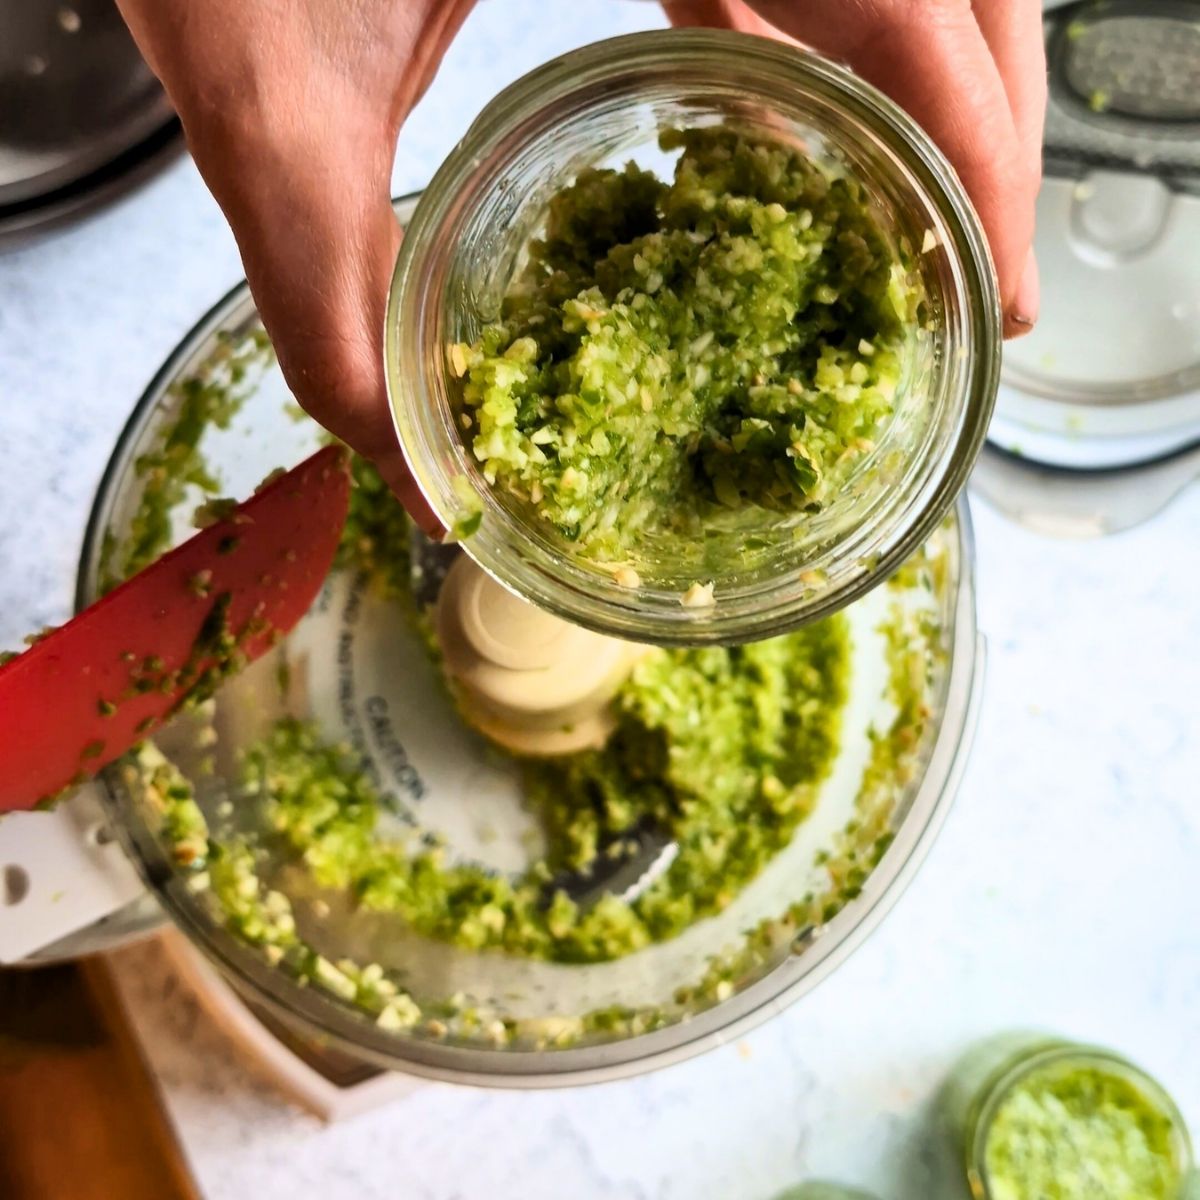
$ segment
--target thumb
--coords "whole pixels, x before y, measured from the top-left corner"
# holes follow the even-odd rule
[[[390,170],[386,158],[365,169],[353,148],[323,140],[320,148],[264,147],[252,172],[234,169],[226,162],[214,171],[213,189],[233,228],[251,289],[287,382],[298,403],[330,432],[377,465],[383,478],[426,531],[440,528],[411,478],[399,447],[387,399],[382,350],[387,295],[401,234],[389,197]]]

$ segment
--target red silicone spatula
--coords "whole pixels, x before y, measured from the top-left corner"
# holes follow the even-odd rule
[[[225,673],[262,654],[306,612],[329,572],[346,516],[350,486],[346,451],[328,446],[273,482],[226,516],[150,566],[0,668],[0,811],[29,809],[114,760],[172,715],[188,698],[209,693]]]

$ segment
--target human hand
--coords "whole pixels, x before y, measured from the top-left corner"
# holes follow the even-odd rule
[[[956,169],[977,210],[988,237],[999,280],[1007,338],[1030,331],[1038,312],[1038,274],[1032,250],[1035,202],[1041,178],[1042,129],[1046,99],[1046,78],[1040,0],[663,0],[673,24],[711,26],[792,39],[846,62],[861,76],[885,92],[925,128]]]
[[[417,521],[432,533],[440,528],[407,472],[386,405],[381,345],[387,292],[400,234],[390,204],[390,175],[400,125],[425,90],[474,0],[260,0],[117,0],[139,46],[179,112],[195,162],[233,227],[254,296],[291,390],[308,413],[374,463]],[[674,23],[710,25],[797,39],[847,61],[921,120],[957,168],[983,219],[997,264],[1009,336],[1031,328],[1037,305],[1037,271],[1029,250],[1039,169],[1045,86],[1037,0],[903,0],[663,0]]]
[[[388,411],[381,350],[387,293],[400,235],[390,203],[391,170],[400,126],[429,83],[474,0],[147,0],[117,0],[143,54],[162,81],[182,121],[194,160],[233,228],[253,294],[293,395],[315,419],[374,463],[410,512],[430,533],[440,529],[407,472]]]

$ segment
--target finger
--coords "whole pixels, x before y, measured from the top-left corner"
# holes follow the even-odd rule
[[[1008,325],[1012,328],[1016,301],[1032,237],[1036,183],[1026,171],[1024,149],[1000,73],[968,0],[933,0],[919,4],[896,0],[803,0],[751,0],[754,10],[790,35],[850,63],[859,74],[889,95],[923,126],[954,166],[977,210],[992,250]]]
[[[474,0],[350,0],[332,5],[316,0],[288,5],[290,20],[279,22],[279,5],[245,5],[233,0],[190,6],[186,0],[118,0],[139,43],[163,80],[182,119],[193,158],[233,228],[251,288],[289,386],[302,407],[353,449],[376,462],[387,481],[425,523],[430,516],[404,468],[387,401],[381,350],[386,300],[400,236],[390,201],[390,176],[398,127],[427,85]]]
[[[373,155],[317,137],[319,145],[281,145],[272,139],[254,148],[254,170],[244,169],[226,148],[215,162],[205,153],[198,160],[233,228],[251,288],[290,390],[308,413],[357,452],[378,463],[391,462],[398,448],[387,402],[381,351],[386,299],[400,234],[390,203],[386,155]],[[398,470],[392,468],[389,481],[398,485]]]
[[[447,531],[435,514],[417,485],[411,474],[399,445],[395,445],[373,460],[382,478],[420,529],[428,536],[439,541],[443,540]]]
[[[982,33],[995,61],[1008,97],[1022,151],[1023,166],[1036,196],[1041,181],[1043,136],[1047,94],[1047,80],[1041,3],[1037,0],[973,0],[973,8]],[[1037,264],[1031,247],[1006,318],[1005,336],[1020,336],[1032,329],[1040,307],[1040,292]]]
[[[432,0],[432,9],[428,0],[417,7],[427,10],[422,16],[414,42],[412,55],[398,94],[398,109],[401,121],[423,96],[432,82],[447,50],[464,22],[474,7],[476,0]]]
[[[1040,305],[1040,282],[1038,266],[1033,247],[1031,245],[1013,302],[1005,315],[1004,334],[1006,338],[1015,338],[1023,336],[1032,330],[1038,317]]]
[[[1029,170],[1040,179],[1047,86],[1046,63],[1040,0],[971,0],[974,14],[1000,74]]]
[[[384,192],[369,210],[357,214],[349,203],[334,225],[327,222],[322,210],[303,212],[290,208],[287,238],[258,229],[254,219],[240,218],[234,224],[245,241],[243,256],[250,284],[259,300],[260,315],[278,353],[280,367],[295,398],[308,413],[358,453],[372,461],[391,489],[425,533],[440,533],[441,527],[410,475],[396,435],[388,402],[381,351],[387,292],[400,232]]]
[[[251,287],[288,383],[305,409],[358,451],[374,457],[391,441],[383,398],[383,368],[379,352],[388,284],[400,236],[383,180],[371,185],[350,182],[364,179],[360,163],[348,164],[326,150],[325,154],[300,154],[303,171],[294,170],[294,151],[281,152],[284,160],[263,162],[257,180],[247,189],[214,188],[233,228]]]
[[[671,24],[676,27],[703,27],[720,28],[770,37],[783,38],[781,32],[739,0],[663,0],[663,8]]]

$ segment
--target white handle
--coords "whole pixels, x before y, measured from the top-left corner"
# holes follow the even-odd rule
[[[144,892],[142,882],[115,839],[109,833],[97,783],[87,783],[51,812],[11,813],[0,819],[0,964],[15,964],[125,906]]]

